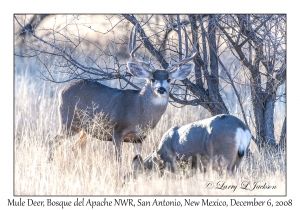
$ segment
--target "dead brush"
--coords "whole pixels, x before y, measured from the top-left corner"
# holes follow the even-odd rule
[[[82,127],[84,131],[82,131],[79,139],[72,148],[72,152],[73,151],[75,156],[77,156],[79,151],[81,152],[81,153],[86,151],[87,138],[87,134],[88,135],[92,137],[91,139],[99,139],[103,141],[111,141],[112,138],[111,133],[115,125],[109,118],[108,116],[101,112],[92,116],[92,117],[87,113],[89,112],[80,110],[79,112],[81,120],[81,127]]]

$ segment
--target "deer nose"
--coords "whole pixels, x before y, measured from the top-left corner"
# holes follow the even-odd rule
[[[166,92],[166,89],[163,87],[159,87],[158,90],[159,93],[162,94]]]

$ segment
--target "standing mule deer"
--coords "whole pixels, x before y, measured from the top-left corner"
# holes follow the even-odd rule
[[[182,126],[175,126],[168,130],[163,136],[161,140],[157,151],[155,151],[144,160],[142,158],[138,153],[133,159],[133,171],[137,172],[140,170],[151,169],[157,166],[160,172],[169,167],[171,172],[177,172],[177,162],[178,158],[184,161],[188,161],[189,158],[192,157],[192,167],[196,168],[198,164],[197,161],[199,161],[202,167],[200,169],[206,170],[210,166],[215,169],[219,168],[221,170],[225,168],[230,172],[234,172],[240,164],[249,146],[251,138],[251,133],[247,126],[239,119],[231,115],[219,115]]]
[[[154,128],[165,111],[168,104],[171,79],[183,80],[187,77],[194,67],[194,63],[187,63],[195,57],[197,53],[194,48],[192,56],[188,57],[187,52],[184,59],[178,62],[169,65],[166,70],[161,70],[155,69],[151,63],[135,58],[135,53],[141,45],[135,47],[137,28],[134,33],[134,40],[132,43],[132,30],[130,35],[129,48],[131,59],[127,62],[127,66],[133,76],[139,79],[146,79],[146,85],[140,90],[124,90],[108,87],[95,81],[85,80],[80,80],[67,85],[62,88],[59,94],[59,107],[60,127],[59,134],[49,143],[50,151],[49,159],[52,160],[52,153],[55,148],[60,145],[63,138],[73,136],[81,132],[80,138],[74,146],[72,151],[86,144],[86,129],[80,113],[84,111],[86,115],[92,118],[97,114],[102,113],[107,117],[113,128],[108,133],[105,140],[112,141],[115,147],[116,157],[119,162],[121,155],[121,146],[123,142],[140,143],[145,139],[146,135],[139,135],[138,129]],[[96,132],[89,134],[95,138],[102,140],[103,136]],[[148,68],[147,70],[143,66]]]

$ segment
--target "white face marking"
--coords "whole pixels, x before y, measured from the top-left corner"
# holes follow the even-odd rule
[[[158,97],[164,97],[168,96],[170,88],[170,84],[165,80],[161,81],[162,80],[155,80],[152,84],[152,85],[154,89],[154,91]],[[165,89],[166,91],[166,92],[162,94],[158,92],[158,89],[161,88],[161,87]]]
[[[168,92],[169,92],[170,86],[170,84],[165,80],[164,79],[161,86],[165,88],[167,91]]]
[[[161,84],[159,80],[155,80],[154,82],[154,86],[155,88],[159,88],[161,85]]]

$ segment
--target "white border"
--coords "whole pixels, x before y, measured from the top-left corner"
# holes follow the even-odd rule
[[[13,60],[13,14],[16,13],[114,13],[184,13],[286,13],[288,22],[288,41],[287,50],[288,60],[287,88],[288,92],[287,97],[287,109],[288,119],[287,123],[288,165],[287,169],[288,173],[287,181],[288,185],[287,197],[272,197],[273,200],[284,200],[293,199],[293,209],[300,207],[299,200],[299,182],[297,177],[300,173],[299,166],[298,148],[300,148],[297,129],[299,130],[299,92],[298,81],[300,77],[300,71],[298,62],[299,40],[299,12],[297,11],[298,5],[292,1],[267,0],[236,1],[226,1],[222,0],[206,1],[162,1],[154,0],[148,1],[126,1],[122,0],[104,1],[83,1],[79,2],[51,0],[52,1],[29,0],[25,1],[9,1],[1,4],[1,10],[0,27],[1,25],[0,39],[2,44],[0,52],[1,66],[1,73],[0,92],[1,100],[0,117],[1,141],[0,152],[1,156],[0,161],[1,168],[0,172],[1,176],[0,183],[0,209],[7,209],[7,198],[13,198],[13,73],[14,69]],[[220,200],[228,200],[231,198],[221,197]],[[215,201],[218,197],[210,197]],[[238,199],[243,200],[243,197],[235,197]],[[260,200],[267,200],[267,197]]]

